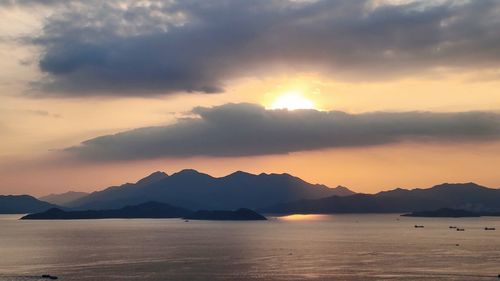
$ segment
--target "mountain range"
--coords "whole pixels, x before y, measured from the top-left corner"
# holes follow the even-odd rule
[[[223,177],[215,177],[193,170],[183,170],[170,176],[162,172],[156,172],[134,183],[129,183],[119,186],[115,186],[91,193],[66,204],[64,206],[75,209],[102,209],[119,208],[129,205],[134,205],[149,201],[154,201],[171,204],[188,209],[229,210],[244,208],[257,209],[283,202],[289,202],[301,199],[318,199],[334,195],[341,196],[347,196],[355,193],[344,187],[330,188],[324,185],[308,183],[297,177],[286,174],[263,174],[256,175],[239,171]]]
[[[331,188],[320,184],[311,184],[289,174],[261,174],[257,175],[239,171],[223,177],[215,177],[192,170],[183,170],[170,176],[162,172],[156,172],[134,183],[128,183],[118,186],[114,186],[88,194],[71,192],[62,194],[55,194],[40,198],[58,203],[66,211],[99,210],[111,210],[153,201],[191,210],[231,210],[246,208],[269,214],[320,213],[403,213],[444,208],[460,209],[479,212],[500,212],[500,190],[486,187],[473,183],[447,183],[424,189],[420,188],[408,190],[399,188],[374,194],[355,193],[344,187]],[[0,213],[32,213],[44,211],[57,206],[26,195],[17,196],[0,196]]]
[[[389,191],[380,192],[376,194],[356,194],[344,197],[334,196],[318,199],[304,199],[286,203],[282,203],[260,209],[259,212],[276,214],[313,213],[323,214],[336,213],[392,213],[411,212],[425,210],[433,210],[443,208],[450,208],[486,212],[494,212],[500,210],[500,190],[489,188],[472,183],[468,183],[452,184],[446,183],[426,189],[418,189],[408,190],[399,188]]]

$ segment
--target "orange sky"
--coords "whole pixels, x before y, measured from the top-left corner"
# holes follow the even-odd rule
[[[164,159],[102,164],[73,164],[69,166],[43,163],[43,158],[50,154],[49,150],[67,147],[94,136],[121,131],[130,128],[169,123],[197,104],[210,105],[222,104],[228,101],[249,101],[269,105],[275,96],[294,88],[304,89],[304,95],[312,100],[322,109],[328,110],[335,109],[351,112],[377,111],[434,110],[458,111],[463,110],[495,110],[499,108],[500,94],[495,90],[497,83],[469,83],[461,81],[398,81],[374,84],[344,84],[314,80],[281,78],[276,81],[245,81],[227,93],[213,96],[196,95],[147,99],[93,100],[89,101],[73,100],[34,100],[18,97],[9,98],[9,102],[18,105],[19,112],[12,112],[7,116],[14,121],[2,141],[2,156],[0,186],[4,193],[31,193],[39,195],[69,190],[90,191],[111,185],[135,181],[153,171],[160,170],[172,173],[185,168],[194,168],[215,176],[222,176],[237,170],[243,170],[255,173],[266,172],[291,173],[311,182],[322,183],[332,186],[345,185],[356,191],[370,193],[397,187],[425,187],[444,182],[464,182],[473,181],[492,187],[499,186],[500,176],[495,170],[500,162],[500,143],[446,144],[411,144],[387,145],[362,148],[344,148],[257,157]],[[20,109],[29,110],[42,108],[61,116],[46,116],[23,113]],[[308,84],[318,88],[310,90]],[[29,163],[31,158],[36,160],[34,164]],[[259,96],[252,93],[264,92]]]
[[[443,69],[438,72],[413,74],[409,76],[372,81],[338,79],[328,73],[283,68],[265,75],[236,77],[225,82],[225,92],[216,94],[184,93],[144,97],[139,94],[131,97],[110,97],[100,96],[71,98],[49,97],[32,97],[29,82],[43,76],[36,63],[40,50],[32,46],[26,46],[13,37],[39,32],[43,24],[43,17],[50,7],[31,18],[29,10],[9,7],[0,9],[0,35],[5,39],[0,41],[0,194],[18,194],[27,193],[39,195],[70,190],[91,191],[111,185],[134,181],[156,170],[172,173],[185,168],[194,168],[215,176],[222,176],[239,169],[254,173],[267,172],[287,172],[314,183],[323,183],[331,186],[344,185],[356,191],[372,193],[397,187],[426,187],[445,182],[475,182],[492,187],[500,187],[500,174],[496,169],[500,164],[500,141],[437,143],[407,142],[355,148],[336,148],[276,155],[241,157],[205,157],[148,159],[99,163],[58,162],[53,160],[57,150],[76,145],[85,140],[95,137],[141,127],[171,124],[184,117],[196,106],[208,107],[230,103],[248,102],[270,107],[277,98],[289,92],[296,92],[314,104],[318,110],[328,111],[335,110],[353,113],[380,111],[432,111],[441,112],[486,111],[498,112],[500,108],[500,80],[496,79],[498,68],[488,70],[471,68],[464,71]]]

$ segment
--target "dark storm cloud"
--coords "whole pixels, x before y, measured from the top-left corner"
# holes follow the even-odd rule
[[[277,154],[331,148],[354,147],[389,144],[405,141],[414,141],[418,142],[431,141],[458,142],[496,140],[500,140],[500,114],[481,112],[440,113],[426,112],[379,112],[359,114],[352,114],[336,111],[325,112],[313,110],[267,110],[260,106],[252,104],[228,104],[212,108],[198,107],[192,111],[199,117],[193,118],[181,119],[175,124],[163,126],[141,128],[112,135],[103,136],[85,141],[79,146],[69,148],[65,151],[80,159],[93,160],[114,160],[143,159],[165,157],[214,156],[231,157],[257,155]]]
[[[469,71],[473,69],[497,69],[500,65],[500,2],[495,0],[467,1],[419,1],[398,5],[375,5],[369,0],[282,1],[262,0],[230,1],[223,0],[205,1],[142,1],[93,1],[67,2],[45,21],[42,34],[31,41],[42,48],[39,66],[45,77],[33,83],[34,87],[45,90],[45,94],[75,96],[107,94],[112,95],[142,95],[181,92],[203,92],[210,93],[223,91],[225,82],[237,77],[258,76],[284,71],[312,71],[325,73],[336,79],[365,80],[397,78],[430,72],[437,69],[452,69],[458,71]],[[46,3],[61,3],[55,0]]]

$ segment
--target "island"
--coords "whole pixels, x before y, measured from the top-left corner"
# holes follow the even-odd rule
[[[187,209],[170,205],[165,203],[156,202],[152,202],[143,203],[138,205],[128,206],[119,209],[97,210],[63,210],[59,208],[52,208],[44,212],[29,214],[21,218],[21,220],[70,220],[93,219],[132,219],[149,218],[153,219],[162,218],[178,218],[198,220],[239,220],[243,221],[256,220],[266,220],[266,218],[258,213],[248,209],[239,209],[234,211],[218,210],[211,211],[203,210],[194,212]]]
[[[500,216],[500,212],[481,212],[471,211],[462,209],[444,208],[431,211],[418,211],[405,214],[400,216],[413,217],[428,217],[432,218],[433,217],[437,218],[442,217],[454,218],[469,217],[493,216]]]
[[[233,211],[222,211],[218,210],[214,211],[203,210],[197,211],[185,217],[185,219],[192,220],[244,220],[242,221],[249,220],[268,220],[264,216],[256,212],[249,209],[243,208]]]

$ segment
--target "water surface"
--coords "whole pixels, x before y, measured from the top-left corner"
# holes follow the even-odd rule
[[[500,219],[492,217],[451,219],[445,218],[410,218],[390,215],[334,215],[292,216],[255,222],[184,221],[176,219],[125,219],[54,221],[20,221],[18,216],[0,216],[0,280],[39,280],[36,276],[43,274],[57,275],[60,280],[116,281],[121,280],[195,280],[264,280],[268,281],[309,280],[498,280],[497,276],[500,272]],[[463,227],[467,230],[462,232],[447,228],[451,225]],[[499,228],[495,231],[484,231],[485,226]],[[414,224],[421,224],[426,228],[414,228]]]

